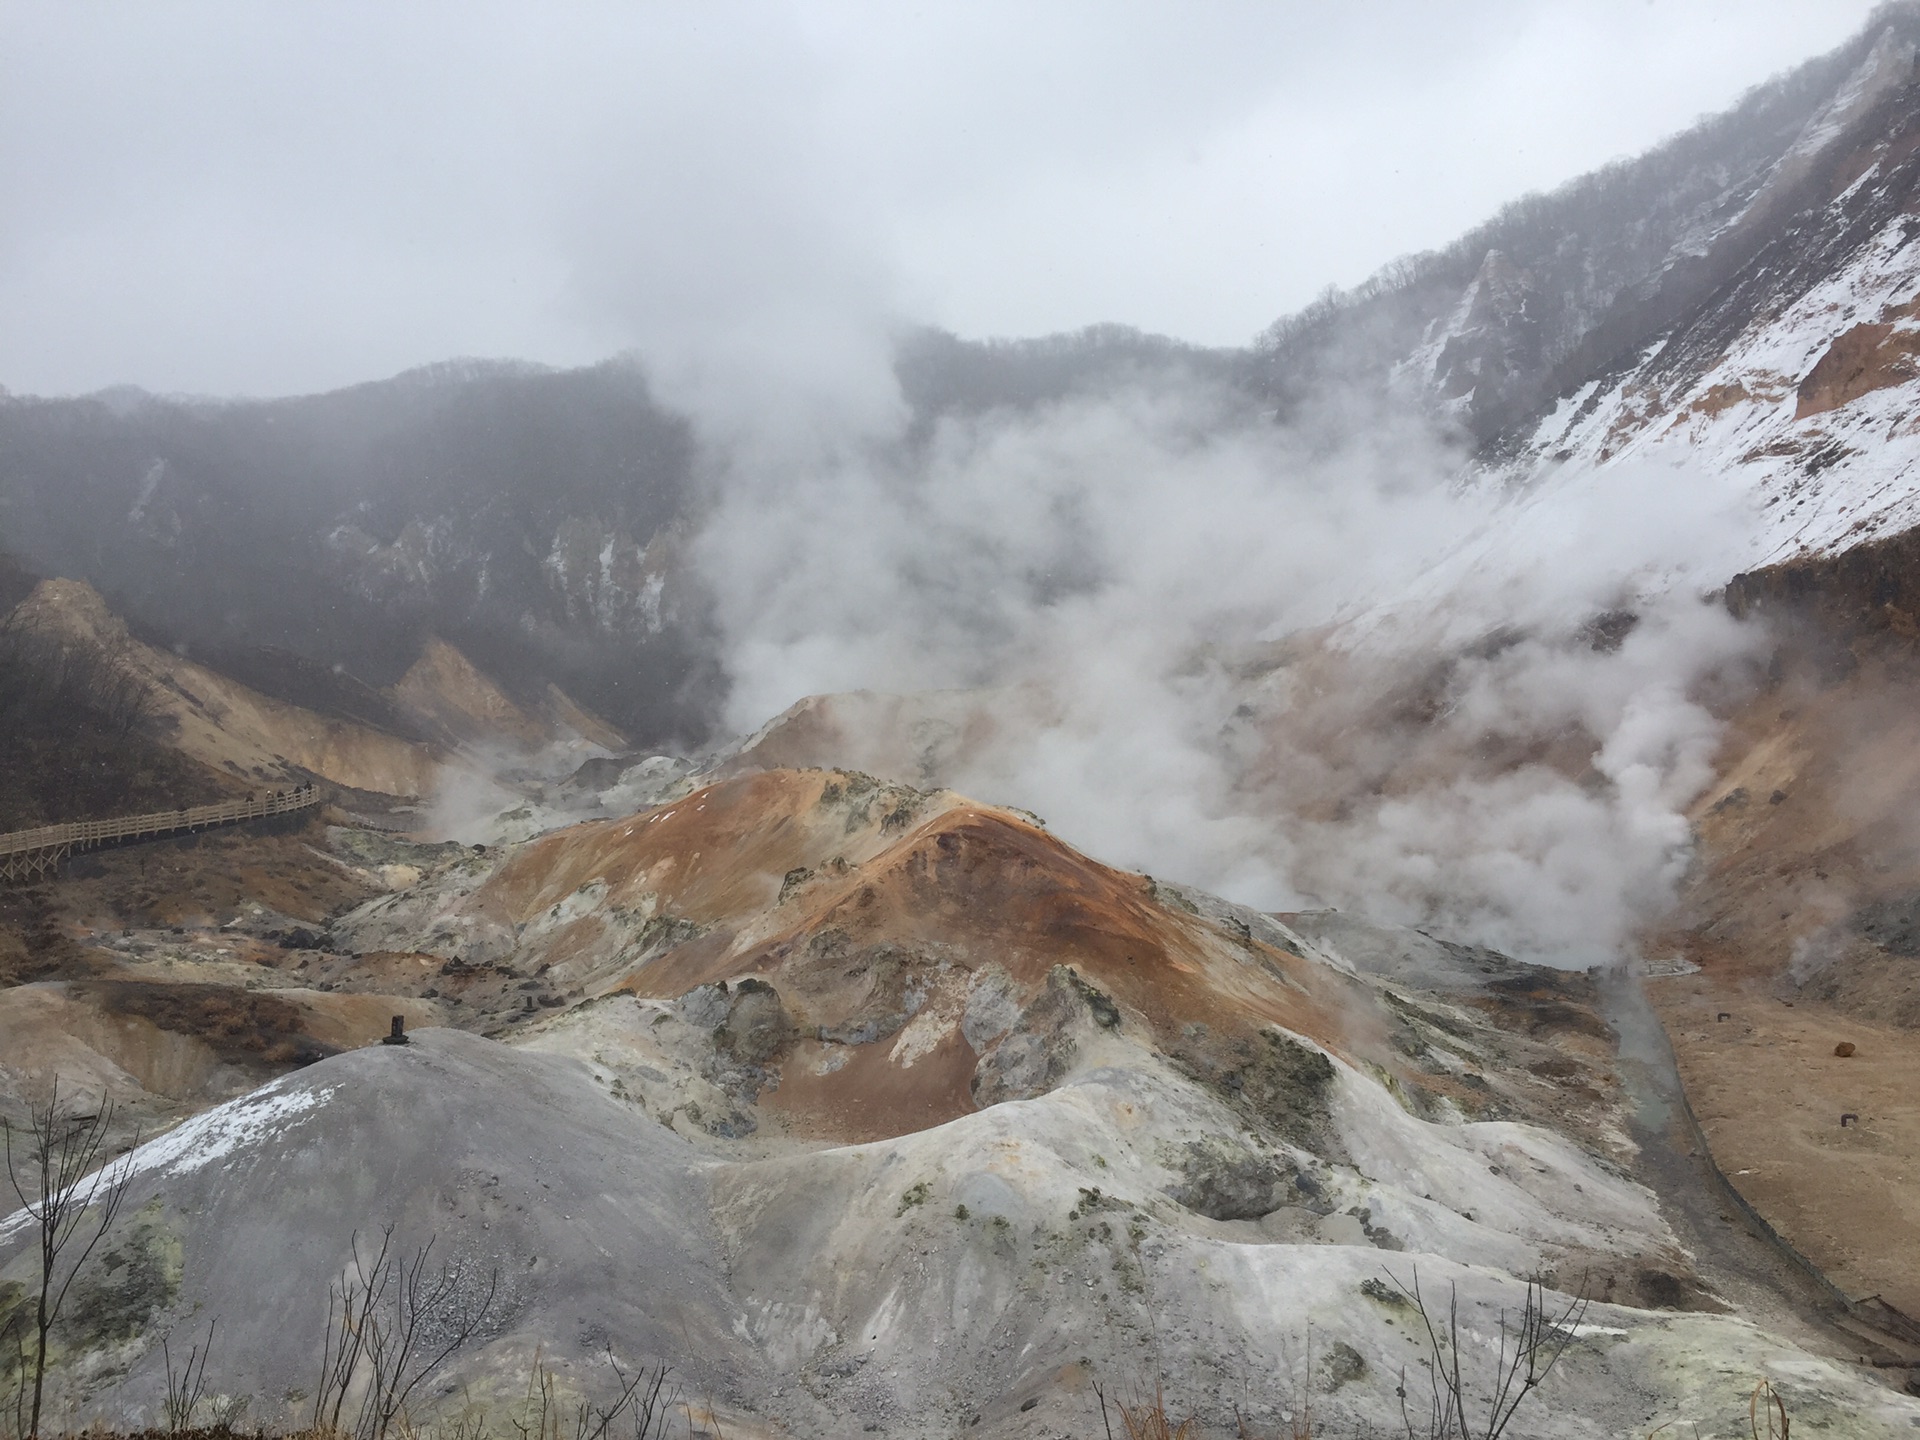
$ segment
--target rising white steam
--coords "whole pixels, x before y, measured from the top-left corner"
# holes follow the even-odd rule
[[[1406,416],[1321,411],[1311,424],[1282,428],[1202,386],[1181,386],[941,424],[923,445],[895,435],[735,455],[695,554],[718,599],[734,686],[730,722],[744,732],[808,693],[993,688],[992,696],[947,695],[884,710],[888,728],[920,722],[914,766],[896,763],[901,736],[855,735],[845,756],[1042,812],[1065,839],[1111,861],[1195,882],[1264,908],[1349,907],[1564,965],[1610,960],[1669,896],[1688,855],[1684,807],[1705,783],[1718,728],[1704,700],[1735,681],[1753,639],[1702,595],[1741,565],[1748,522],[1717,481],[1662,469],[1548,478],[1518,490],[1464,482],[1462,457]]]

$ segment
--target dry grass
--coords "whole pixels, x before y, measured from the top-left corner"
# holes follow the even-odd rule
[[[296,1005],[268,991],[247,990],[237,986],[207,983],[101,980],[83,983],[79,991],[96,999],[104,1014],[144,1019],[163,1030],[192,1037],[207,1045],[223,1062],[270,1072],[312,1063],[337,1051],[305,1032],[306,1014]]]
[[[1163,1382],[1156,1380],[1153,1395],[1130,1404],[1116,1400],[1112,1408],[1119,1416],[1125,1440],[1199,1440],[1198,1421],[1191,1416],[1175,1421],[1168,1414]],[[1097,1383],[1095,1387],[1108,1440],[1117,1440],[1112,1426],[1108,1397]]]

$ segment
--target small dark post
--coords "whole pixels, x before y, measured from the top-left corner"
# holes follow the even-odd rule
[[[404,1031],[404,1017],[397,1015],[392,1017],[390,1033],[382,1038],[381,1043],[387,1045],[405,1045],[411,1043]]]

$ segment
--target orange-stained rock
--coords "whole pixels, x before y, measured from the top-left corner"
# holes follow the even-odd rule
[[[1920,373],[1920,331],[1899,327],[1888,321],[1855,325],[1835,338],[1798,387],[1795,417],[1797,421],[1831,411],[1876,390],[1904,384]]]

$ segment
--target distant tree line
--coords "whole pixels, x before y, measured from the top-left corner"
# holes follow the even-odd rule
[[[146,683],[108,658],[27,627],[10,617],[0,621],[0,831],[148,808],[156,809],[217,798],[218,787],[210,773],[168,748],[158,733],[161,721]]]
[[[1708,235],[1738,215],[1817,110],[1862,61],[1887,25],[1920,41],[1920,13],[1909,6],[1883,7],[1851,43],[1750,90],[1728,111],[1700,122],[1640,156],[1613,161],[1548,193],[1523,196],[1446,247],[1396,259],[1351,290],[1329,289],[1304,309],[1276,320],[1254,344],[1250,383],[1282,411],[1321,388],[1385,380],[1387,368],[1405,358],[1432,322],[1449,314],[1492,250],[1501,252],[1530,281],[1527,354],[1517,357],[1527,372],[1499,392],[1476,395],[1471,427],[1480,440],[1525,417],[1557,390],[1580,379],[1562,372],[1569,362],[1590,363],[1582,344],[1614,307],[1640,299],[1659,279],[1683,240]]]

